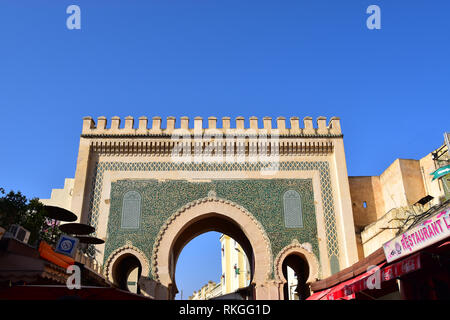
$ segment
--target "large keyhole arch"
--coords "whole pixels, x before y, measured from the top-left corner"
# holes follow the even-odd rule
[[[205,232],[214,231],[225,233],[239,242],[251,262],[252,278],[251,282],[255,287],[262,286],[270,277],[273,264],[269,239],[260,223],[244,208],[230,201],[210,197],[196,201],[185,206],[172,215],[161,229],[154,246],[152,257],[152,275],[154,279],[167,289],[166,299],[173,299],[177,291],[176,285],[175,272],[176,263],[180,253],[186,244],[195,237]],[[257,291],[254,298],[259,298]]]

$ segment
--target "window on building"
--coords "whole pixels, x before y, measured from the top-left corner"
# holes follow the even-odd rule
[[[302,207],[301,198],[298,192],[294,190],[289,190],[285,192],[283,197],[285,228],[298,228],[303,227]]]
[[[136,191],[129,191],[124,194],[123,200],[122,211],[121,228],[128,229],[138,229],[140,225],[141,207],[141,195]]]

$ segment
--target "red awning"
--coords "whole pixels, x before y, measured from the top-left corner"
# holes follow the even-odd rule
[[[329,293],[332,289],[333,288],[328,288],[330,289],[324,289],[326,290],[319,291],[308,297],[306,300],[321,300],[322,297]]]
[[[348,288],[352,288],[354,284],[359,283],[366,283],[369,278],[372,275],[377,271],[381,269],[381,267],[385,265],[385,262],[363,273],[358,276],[339,284],[333,288],[333,290],[326,296],[326,300],[349,300],[355,298],[355,290],[348,290]]]
[[[51,286],[27,285],[22,286],[15,286],[8,288],[0,288],[0,300],[65,300],[69,299],[71,300],[75,299],[86,300],[152,300],[141,295],[135,294],[114,288],[108,287],[82,287],[79,289],[69,289],[65,286],[49,285]]]
[[[356,277],[343,282],[331,288],[318,292],[307,298],[307,300],[341,300],[343,299],[348,300],[354,298],[354,294],[351,293],[347,295],[344,289],[347,287],[363,278],[370,276],[369,272],[366,272]],[[375,272],[375,270],[372,271]]]
[[[442,248],[445,247],[450,246],[450,241],[447,241],[443,243],[439,245],[438,244],[438,248]]]
[[[394,264],[386,266],[386,262],[382,263],[379,265],[358,276],[341,283],[331,288],[317,292],[311,296],[306,300],[347,300],[355,298],[355,293],[368,289],[373,289],[377,288],[377,285],[383,282],[388,281],[417,270],[421,268],[421,264],[420,253],[418,253]]]
[[[383,266],[386,263],[382,263],[382,264],[358,276],[343,282],[331,288],[318,292],[306,299],[309,300],[345,300],[354,299],[354,292],[349,293],[345,289],[351,285],[361,280],[369,277]]]

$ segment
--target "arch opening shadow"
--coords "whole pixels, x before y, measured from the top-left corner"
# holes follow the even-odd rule
[[[156,299],[173,299],[176,292],[175,275],[176,262],[182,249],[190,240],[203,233],[210,231],[216,231],[227,235],[239,242],[249,261],[249,268],[251,272],[252,295],[256,300],[270,295],[265,286],[271,274],[273,263],[270,241],[262,226],[251,213],[241,206],[230,201],[214,197],[208,197],[187,204],[169,217],[161,228],[153,247],[152,262],[152,272],[156,285],[154,290]]]
[[[172,245],[169,264],[170,276],[172,280],[171,294],[170,298],[173,299],[178,292],[175,278],[177,261],[184,247],[193,239],[202,234],[213,231],[224,234],[235,240],[242,247],[249,262],[250,272],[250,283],[252,282],[255,266],[255,262],[253,250],[249,240],[240,226],[231,219],[223,215],[220,215],[216,213],[211,213],[192,220],[178,233]],[[249,299],[253,298],[253,294]]]
[[[307,262],[304,258],[299,255],[293,253],[288,255],[283,261],[282,266],[283,277],[287,280],[283,287],[284,300],[304,300],[310,296],[310,292],[309,287],[307,284],[307,280],[309,277],[310,270]]]
[[[129,291],[129,285],[128,280],[132,272],[137,269],[137,275],[136,284],[137,288],[136,293],[140,294],[140,289],[138,283],[141,276],[142,270],[142,265],[137,257],[130,253],[126,253],[119,257],[115,262],[112,268],[112,277],[114,284],[118,286],[122,290]]]

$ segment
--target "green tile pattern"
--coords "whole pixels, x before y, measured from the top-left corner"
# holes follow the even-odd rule
[[[141,214],[141,210],[142,204],[141,206],[142,199],[141,195],[137,192],[133,190],[134,191],[129,191],[123,196],[123,200],[121,216],[121,228],[138,229],[140,224]]]
[[[303,216],[302,207],[301,203],[302,203],[301,197],[297,191],[293,190],[289,190],[284,193],[283,197],[284,211],[283,209],[285,224],[285,228],[296,228],[303,227]]]
[[[209,190],[216,190],[217,196],[234,202],[242,206],[252,213],[264,227],[271,242],[274,258],[282,248],[287,245],[295,238],[302,242],[311,242],[314,254],[320,259],[317,240],[317,233],[312,183],[311,179],[262,179],[260,180],[214,180],[210,182],[196,183],[179,180],[172,180],[161,182],[154,180],[121,180],[113,183],[111,189],[111,204],[108,225],[108,236],[105,246],[105,261],[115,249],[124,245],[126,240],[132,241],[133,245],[145,252],[150,261],[153,243],[161,226],[171,214],[187,203],[207,196]],[[167,171],[171,170],[186,171],[258,171],[266,165],[262,163],[230,163],[212,164],[204,163],[138,162],[129,163],[123,162],[100,162],[96,164],[89,210],[89,223],[96,228],[98,221],[100,195],[104,171]],[[280,162],[279,170],[285,171],[316,170],[320,171],[320,181],[326,230],[328,259],[338,262],[339,252],[333,199],[328,162],[291,162]],[[142,196],[142,210],[139,230],[120,229],[123,195],[132,190],[139,192]],[[295,190],[301,195],[304,228],[284,228],[283,195],[288,190]],[[333,269],[339,268],[339,264],[333,263]]]

